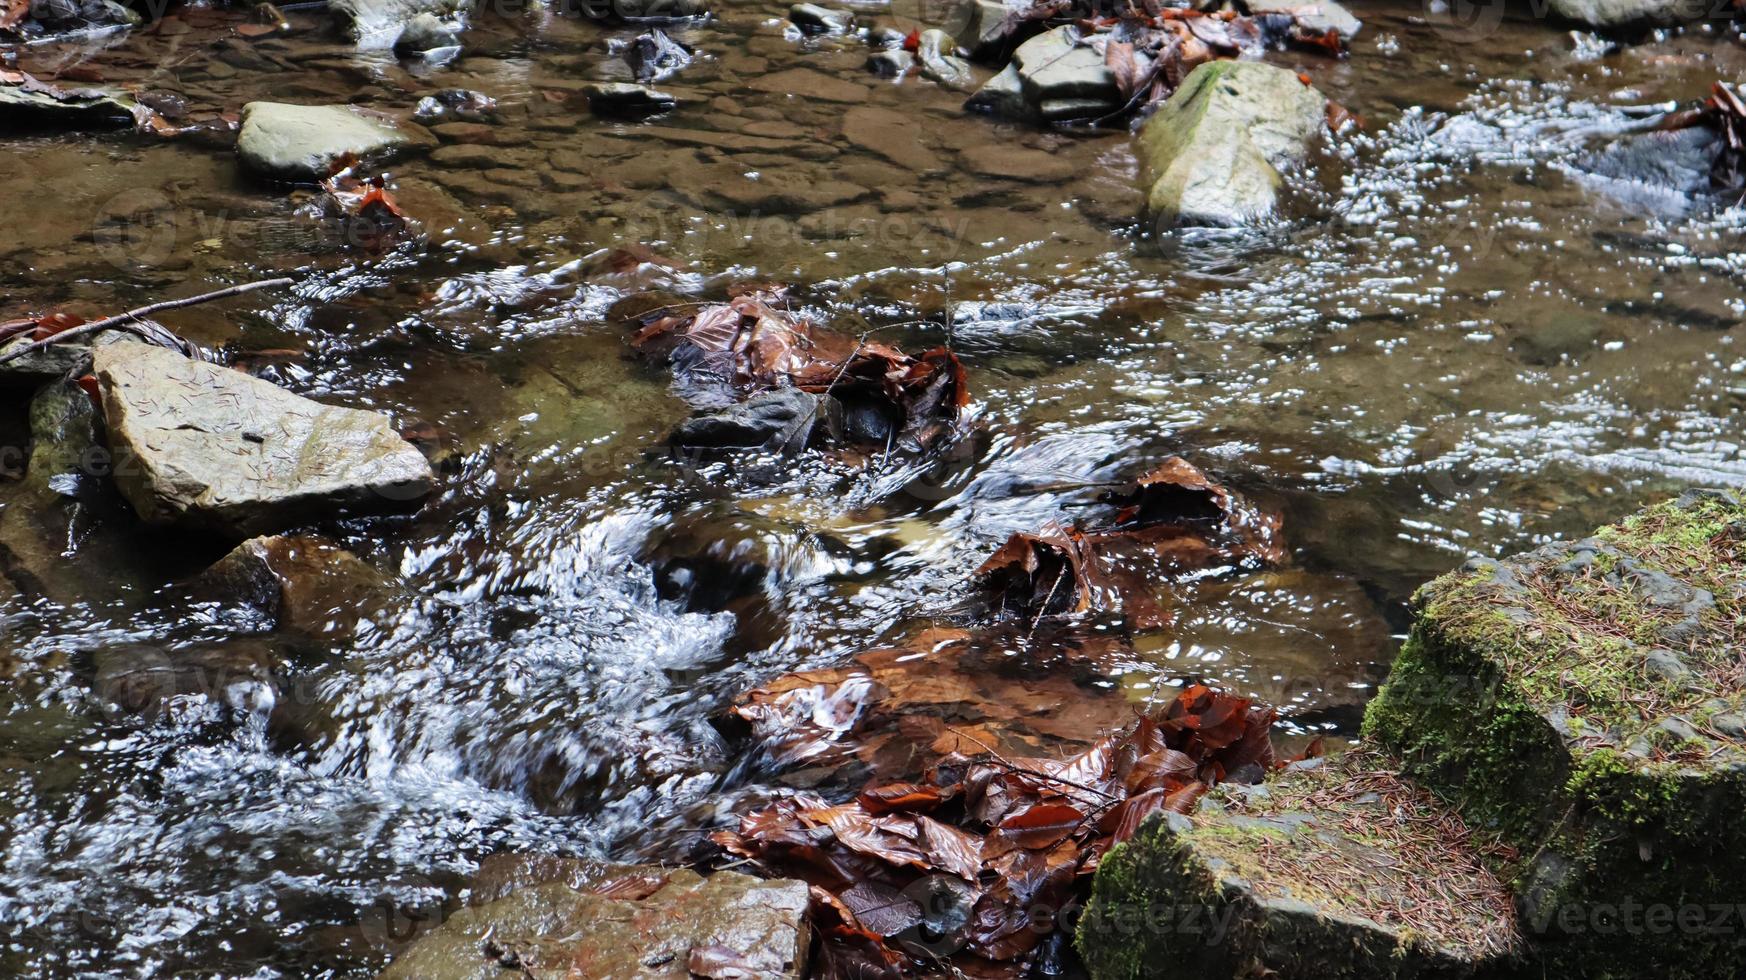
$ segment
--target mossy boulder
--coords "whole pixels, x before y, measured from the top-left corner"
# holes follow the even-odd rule
[[[1474,849],[1461,820],[1429,794],[1403,781],[1386,760],[1370,752],[1355,752],[1325,763],[1294,768],[1258,787],[1218,788],[1192,817],[1172,814],[1151,818],[1130,841],[1113,848],[1102,860],[1078,933],[1078,947],[1093,980],[1144,978],[1204,980],[1268,977],[1277,980],[1368,980],[1372,978],[1464,978],[1505,976],[1516,967],[1519,944],[1507,891]]]
[[[1743,742],[1742,605],[1746,600],[1746,508],[1735,492],[1693,491],[1577,542],[1551,545],[1501,563],[1479,559],[1428,585],[1415,597],[1417,622],[1365,724],[1366,735],[1402,754],[1404,770],[1457,806],[1470,823],[1499,835],[1522,856],[1511,866],[1523,926],[1550,976],[1691,978],[1730,975],[1746,948],[1746,927],[1734,915],[1740,881],[1746,880],[1746,746]]]

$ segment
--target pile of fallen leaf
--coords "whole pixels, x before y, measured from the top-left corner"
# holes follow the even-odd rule
[[[637,328],[631,344],[639,352],[668,358],[688,397],[701,404],[741,401],[776,392],[801,392],[797,436],[786,440],[798,448],[824,435],[829,444],[875,451],[921,452],[936,447],[958,432],[969,397],[964,368],[950,348],[941,347],[913,356],[887,344],[832,332],[793,313],[781,288],[757,287],[733,294],[727,302],[691,308],[660,307],[632,320]]]
[[[1037,534],[1016,533],[972,575],[997,615],[1036,624],[1043,620],[1094,613],[1120,614],[1136,629],[1153,629],[1169,625],[1174,618],[1158,587],[1193,573],[1279,564],[1285,554],[1277,516],[1260,510],[1179,457],[1172,457],[1127,488],[1105,495],[1104,502],[1116,509],[1108,524],[1093,527],[1049,525]]]
[[[877,783],[840,806],[801,793],[743,817],[737,830],[718,832],[712,839],[729,853],[752,862],[765,874],[798,878],[812,886],[821,945],[814,977],[893,977],[942,969],[980,977],[1021,977],[1061,952],[1061,921],[1075,909],[1103,853],[1133,835],[1147,817],[1163,811],[1187,813],[1210,787],[1221,782],[1256,783],[1279,764],[1270,737],[1273,709],[1195,685],[1169,703],[1071,757],[1014,757],[991,751],[947,755],[912,781]]]

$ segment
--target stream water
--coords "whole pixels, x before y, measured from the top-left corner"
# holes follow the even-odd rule
[[[1011,533],[1064,515],[1063,485],[1131,476],[1178,452],[1282,515],[1293,560],[1282,570],[1198,586],[1175,629],[1139,639],[1117,679],[1138,704],[1193,678],[1280,704],[1287,727],[1349,736],[1393,653],[1413,588],[1472,553],[1496,555],[1583,530],[1687,486],[1746,484],[1746,352],[1732,349],[1746,255],[1735,248],[1746,212],[1596,183],[1577,164],[1659,104],[1702,97],[1716,78],[1739,79],[1746,53],[1732,37],[1697,29],[1607,54],[1533,19],[1468,30],[1407,5],[1355,4],[1366,25],[1348,61],[1278,54],[1364,121],[1333,144],[1279,228],[1241,236],[1144,234],[1125,132],[1020,128],[962,112],[962,96],[914,78],[895,85],[868,74],[859,42],[785,38],[781,5],[723,0],[709,24],[675,32],[700,58],[664,85],[682,106],[649,124],[590,117],[580,85],[626,74],[608,41],[636,34],[536,9],[481,14],[452,64],[420,68],[334,38],[321,11],[291,12],[292,33],[252,40],[231,34],[241,12],[186,8],[125,36],[22,50],[18,65],[46,74],[81,63],[107,81],[180,96],[194,117],[261,100],[359,103],[402,113],[438,88],[474,88],[499,100],[497,122],[438,127],[442,148],[392,168],[400,204],[432,232],[428,246],[366,260],[305,214],[308,196],[251,184],[221,139],[0,133],[0,309],[101,313],[271,275],[296,276],[298,287],[163,315],[164,322],[202,345],[229,349],[294,391],[441,427],[455,447],[438,495],[415,517],[324,529],[397,583],[396,593],[318,637],[265,636],[168,598],[166,588],[223,549],[127,532],[119,548],[71,550],[67,595],[7,597],[0,672],[0,972],[28,975],[367,976],[459,892],[482,856],[514,850],[636,858],[713,819],[721,792],[754,789],[762,776],[710,722],[736,693],[784,671],[836,662],[950,610],[968,573]],[[682,464],[651,450],[687,411],[662,371],[633,360],[605,311],[625,291],[652,286],[707,296],[743,278],[781,281],[818,318],[918,349],[950,340],[970,370],[977,432],[926,476],[806,461],[776,471]],[[275,686],[229,710],[197,700],[147,720],[114,710],[95,682],[104,659],[193,649],[274,666]],[[881,106],[908,123],[855,144],[841,130],[852,106]],[[677,265],[607,269],[601,249],[645,244]],[[990,157],[1021,147],[1052,164],[1019,179],[991,174]],[[879,149],[886,137],[910,148],[900,165]]]

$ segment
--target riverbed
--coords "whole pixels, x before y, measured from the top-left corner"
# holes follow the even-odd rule
[[[271,635],[173,597],[178,583],[224,550],[133,530],[101,555],[70,541],[66,592],[50,598],[7,589],[0,660],[0,969],[24,975],[368,976],[460,893],[480,858],[503,851],[671,859],[673,842],[718,823],[768,777],[713,721],[739,692],[791,670],[827,665],[955,615],[967,575],[1011,534],[1070,517],[1075,488],[1133,477],[1177,453],[1282,517],[1290,561],[1276,570],[1194,584],[1174,627],[1136,637],[1107,681],[1144,706],[1195,680],[1279,705],[1286,731],[1351,737],[1400,640],[1414,588],[1472,555],[1503,555],[1594,527],[1686,487],[1746,485],[1746,351],[1736,351],[1746,211],[1586,177],[1586,154],[1742,71],[1746,50],[1721,30],[1693,28],[1613,52],[1541,20],[1463,25],[1410,4],[1355,3],[1365,26],[1346,60],[1282,51],[1268,60],[1303,72],[1362,123],[1329,141],[1277,224],[1243,233],[1156,232],[1144,223],[1125,129],[1041,129],[966,113],[961,92],[871,75],[863,42],[785,34],[782,6],[729,0],[706,23],[672,30],[699,58],[663,86],[681,105],[651,122],[590,116],[581,85],[626,73],[608,42],[637,33],[533,8],[481,13],[451,63],[420,65],[337,38],[322,11],[290,10],[288,32],[240,37],[241,11],[189,8],[113,38],[31,46],[18,63],[46,76],[80,65],[106,82],[177,95],[191,118],[213,118],[251,101],[348,102],[404,114],[435,89],[471,88],[498,100],[495,121],[436,126],[438,148],[390,167],[395,196],[429,241],[379,257],[359,254],[309,213],[311,195],[249,180],[221,136],[0,132],[0,318],[58,308],[90,316],[269,276],[294,276],[297,286],[162,315],[166,325],[303,395],[385,412],[442,434],[439,490],[417,515],[322,528],[395,583],[358,618],[317,636]],[[930,468],[813,455],[761,468],[671,458],[660,444],[689,409],[661,368],[632,358],[612,303],[645,288],[708,298],[745,279],[789,284],[795,306],[837,329],[919,349],[949,343],[970,372],[973,432]],[[274,699],[242,713],[197,701],[145,720],[115,709],[95,684],[101,657],[198,647],[272,663]],[[870,140],[844,136],[848,109],[872,106],[909,122]],[[605,253],[632,246],[662,260],[628,264]],[[991,162],[1023,150],[1032,172]]]

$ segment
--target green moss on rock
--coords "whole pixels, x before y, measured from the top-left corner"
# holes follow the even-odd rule
[[[1478,559],[1419,591],[1415,627],[1365,722],[1366,735],[1401,755],[1404,769],[1451,802],[1475,825],[1497,833],[1521,855],[1504,867],[1516,886],[1523,924],[1551,975],[1594,977],[1715,977],[1729,974],[1746,941],[1746,921],[1722,929],[1696,925],[1704,911],[1732,905],[1746,877],[1746,754],[1737,724],[1742,695],[1742,601],[1746,599],[1746,507],[1735,493],[1697,490],[1576,542],[1548,546],[1502,563]]]

